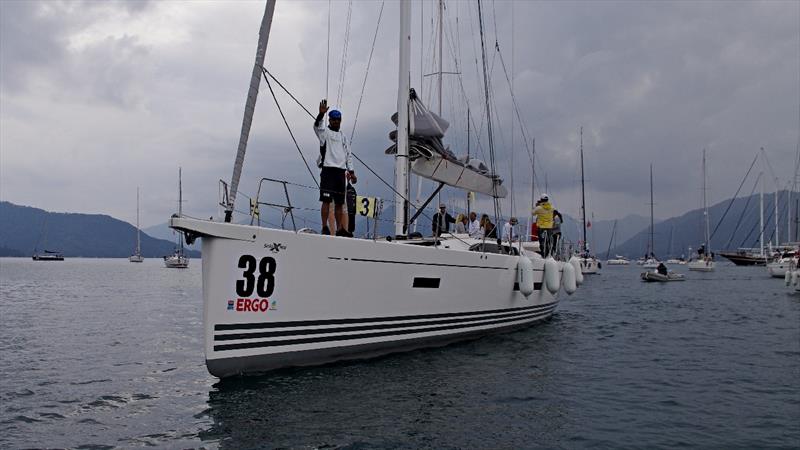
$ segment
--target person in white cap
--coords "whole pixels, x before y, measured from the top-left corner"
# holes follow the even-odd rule
[[[443,202],[439,206],[439,211],[433,216],[432,225],[432,231],[433,235],[437,237],[444,233],[449,232],[449,223],[455,223],[455,219],[450,214],[446,212],[446,206]]]
[[[536,217],[536,222],[539,232],[539,237],[540,251],[543,257],[547,257],[551,253],[552,240],[553,218],[553,207],[547,194],[542,194],[536,207],[531,213]]]

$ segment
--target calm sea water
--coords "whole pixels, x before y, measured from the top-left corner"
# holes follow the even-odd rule
[[[525,330],[445,347],[370,360],[222,381],[208,375],[203,360],[200,260],[193,260],[190,270],[167,270],[158,259],[135,265],[123,260],[68,259],[64,262],[35,262],[25,259],[0,259],[0,447],[124,448],[150,446],[169,448],[366,448],[695,447],[800,447],[800,297],[788,293],[781,280],[768,278],[763,268],[720,267],[714,274],[688,274],[686,283],[646,284],[638,281],[638,267],[607,267],[572,296],[564,299],[552,321]]]

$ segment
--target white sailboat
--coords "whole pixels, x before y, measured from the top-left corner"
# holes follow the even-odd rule
[[[180,268],[178,269],[188,268],[189,264],[189,257],[185,254],[183,242],[184,238],[181,233],[177,233],[177,242],[178,246],[172,255],[164,256],[164,263],[167,268]],[[181,168],[179,168],[179,181],[178,185],[179,189],[178,208],[177,217],[182,217],[182,195],[181,172]]]
[[[136,248],[134,254],[129,257],[129,262],[139,263],[143,262],[144,258],[141,254],[140,243],[140,234],[139,211],[139,189],[137,186],[137,210],[136,233]]]
[[[613,258],[609,257],[611,249],[615,240],[616,235],[617,221],[615,220],[612,228],[612,232],[608,248],[606,255],[606,265],[629,265],[630,261],[623,256],[617,255]]]
[[[710,224],[707,204],[706,185],[707,176],[706,161],[706,152],[704,147],[703,152],[702,166],[703,176],[703,204],[704,226],[704,249],[703,253],[698,255],[698,258],[691,261],[686,265],[690,271],[711,272],[715,270],[715,261],[713,260],[710,242]]]
[[[642,268],[651,269],[657,268],[660,262],[655,256],[654,247],[654,212],[653,189],[653,176],[652,163],[650,166],[650,194],[651,218],[649,238],[648,245],[648,249],[644,259],[641,259],[636,262],[644,267]]]
[[[600,267],[600,263],[595,256],[590,253],[587,238],[586,212],[585,201],[584,165],[583,158],[582,126],[580,129],[580,150],[581,172],[581,213],[582,219],[583,237],[581,249],[578,259],[582,274],[595,274],[599,273]]]
[[[407,238],[409,196],[410,18],[411,0],[399,2],[400,33],[397,149],[395,158],[395,237],[383,241],[330,236],[231,223],[233,211],[276,0],[268,0],[259,35],[259,42],[230,189],[224,189],[225,222],[172,216],[169,226],[185,234],[189,243],[202,236],[202,264],[206,363],[209,371],[219,377],[258,372],[284,367],[314,365],[340,360],[355,359],[447,343],[527,326],[551,317],[559,302],[557,293],[562,286],[569,293],[574,292],[577,277],[573,264],[562,264],[521,247],[445,234],[436,240]],[[288,214],[293,210],[287,194]]]

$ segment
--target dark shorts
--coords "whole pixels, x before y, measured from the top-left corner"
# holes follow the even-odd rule
[[[322,202],[333,202],[338,205],[345,204],[345,194],[346,186],[345,169],[330,167],[322,167],[320,185],[320,193],[319,200]]]

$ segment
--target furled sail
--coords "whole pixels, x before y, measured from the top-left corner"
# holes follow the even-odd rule
[[[442,140],[449,126],[448,122],[425,107],[412,88],[410,100],[409,129],[409,157],[411,161],[411,170],[417,175],[458,188],[504,199],[508,191],[502,184],[502,179],[492,173],[482,161],[464,156],[458,157],[449,148],[443,145]],[[384,152],[389,155],[394,155],[397,151],[396,145],[397,133],[395,129],[388,135],[394,143]],[[392,115],[392,120],[397,126],[397,114]]]

